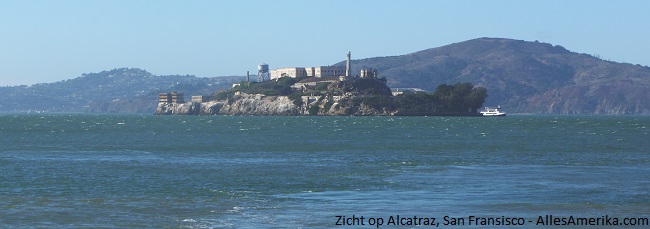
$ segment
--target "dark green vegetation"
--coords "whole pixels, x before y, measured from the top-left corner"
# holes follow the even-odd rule
[[[324,78],[302,77],[295,78],[283,77],[277,80],[273,80],[262,82],[241,82],[236,86],[230,90],[226,90],[215,93],[215,98],[222,99],[229,97],[236,92],[240,92],[250,94],[262,94],[268,96],[289,96],[293,97],[305,95],[343,95],[346,93],[352,93],[355,95],[382,95],[387,96],[392,95],[390,89],[386,85],[386,79],[364,78],[359,78],[347,81],[339,81],[334,78]],[[310,82],[316,86],[308,86],[303,90],[295,90],[290,87],[297,83],[308,83]]]
[[[225,98],[230,97],[236,92],[240,92],[250,94],[261,94],[269,96],[287,96],[293,93],[292,87],[290,86],[305,78],[297,78],[283,77],[276,81],[272,80],[263,82],[247,82],[243,81],[239,83],[239,85],[234,87],[230,90],[219,91],[215,93],[215,97],[217,100],[221,100]]]
[[[297,82],[305,78],[306,77],[297,78],[283,77],[276,81],[272,80],[263,82],[249,82],[241,81],[238,86],[236,86],[229,90],[224,90],[216,92],[213,96],[216,100],[225,100],[233,97],[236,92],[251,94],[262,94],[268,96],[287,96],[298,106],[302,105],[302,101],[299,97],[303,94],[295,91],[290,87]]]
[[[506,108],[508,112],[523,113],[595,114],[650,114],[650,84],[650,67],[614,62],[600,59],[591,55],[572,52],[559,45],[552,45],[547,43],[495,38],[480,38],[399,56],[379,57],[352,61],[353,72],[358,72],[360,68],[377,68],[380,75],[386,77],[390,87],[419,87],[430,91],[442,84],[454,84],[458,82],[468,82],[484,87],[491,92],[485,105],[493,106],[500,105]],[[345,65],[342,61],[337,65]]]
[[[335,91],[334,95],[343,95],[347,93],[350,93],[354,95],[367,96],[391,96],[392,94],[390,88],[386,84],[387,79],[383,78],[364,78],[362,79],[356,79],[347,81],[339,82],[335,84],[332,84],[327,88],[331,91]]]
[[[356,97],[351,100],[351,105],[363,106],[367,106],[373,109],[380,110],[397,111],[402,114],[439,114],[452,113],[459,114],[468,113],[473,114],[478,112],[478,108],[481,108],[488,95],[486,89],[482,87],[476,87],[470,83],[457,83],[453,85],[442,84],[438,86],[434,92],[430,94],[426,93],[404,94],[393,96],[370,96]]]
[[[218,91],[214,94],[214,98],[218,100],[223,100],[232,97],[236,92],[240,92],[250,94],[262,94],[268,96],[288,96],[298,106],[302,105],[301,96],[308,95],[316,96],[323,95],[344,95],[348,93],[352,95],[379,95],[388,96],[392,95],[390,89],[386,85],[386,78],[381,79],[369,78],[363,79],[359,78],[352,80],[340,82],[333,78],[324,78],[302,77],[294,78],[284,77],[277,80],[273,80],[262,82],[240,82],[239,85],[229,90]],[[297,83],[308,83],[311,82],[315,86],[308,86],[303,89],[292,89],[291,86]]]
[[[233,82],[241,81],[244,76],[222,77],[202,78],[189,75],[168,75],[164,76],[154,75],[144,70],[135,68],[121,68],[102,72],[84,74],[80,77],[73,79],[51,83],[45,83],[26,86],[0,87],[0,93],[3,97],[0,101],[0,112],[26,112],[30,111],[63,112],[98,112],[107,113],[122,112],[151,113],[156,109],[159,93],[175,91],[185,93],[185,100],[190,100],[192,95],[209,95],[215,91],[230,88]]]

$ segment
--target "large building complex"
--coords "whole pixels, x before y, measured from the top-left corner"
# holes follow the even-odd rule
[[[306,76],[311,77],[335,77],[345,75],[346,71],[345,66],[321,66],[317,67],[302,67],[282,68],[271,70],[271,75],[270,79],[275,79],[283,77],[291,77],[293,78]]]
[[[308,67],[299,67],[283,68],[275,69],[270,71],[270,80],[277,79],[283,77],[292,77],[292,78],[309,76],[307,77],[338,77],[342,76],[349,77],[350,71],[350,60],[351,56],[349,51],[348,53],[346,62],[346,66],[330,66]]]

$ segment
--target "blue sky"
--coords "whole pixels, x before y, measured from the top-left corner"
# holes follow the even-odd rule
[[[271,68],[328,65],[344,60],[346,52],[351,50],[353,59],[400,55],[481,37],[496,37],[545,42],[563,46],[572,51],[597,55],[609,60],[650,66],[650,1],[540,0],[491,0],[487,1],[439,0],[269,0],[262,1],[242,0],[223,1],[105,0],[59,0],[55,1],[21,0],[0,0],[0,86],[55,82],[78,77],[82,74],[124,67],[138,67],[157,75],[188,74],[203,77],[235,75],[244,75],[247,70],[255,73],[258,63],[268,63]]]

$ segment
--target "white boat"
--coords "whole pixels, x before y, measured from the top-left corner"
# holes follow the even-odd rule
[[[502,108],[499,106],[497,107],[485,107],[485,110],[480,112],[483,116],[506,116],[506,112],[504,112],[500,110]]]

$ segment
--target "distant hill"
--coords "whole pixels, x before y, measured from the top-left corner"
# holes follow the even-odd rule
[[[352,61],[353,71],[357,73],[363,68],[377,68],[380,77],[387,77],[389,87],[418,87],[431,91],[441,84],[453,84],[465,81],[488,89],[487,106],[500,105],[511,113],[590,114],[650,114],[650,67],[602,60],[591,55],[572,52],[561,46],[546,43],[496,38],[480,38],[399,56],[377,57]],[[138,68],[121,68],[102,72],[84,74],[78,78],[52,83],[46,83],[27,86],[0,87],[3,98],[0,102],[0,112],[46,111],[51,112],[133,112],[152,113],[156,110],[158,93],[176,91],[183,92],[189,101],[190,95],[210,95],[218,90],[229,89],[233,83],[244,80],[244,76],[201,78],[189,75],[158,76]]]
[[[500,105],[512,113],[594,114],[650,114],[650,67],[602,60],[591,55],[572,52],[561,46],[546,43],[496,38],[480,38],[399,56],[377,57],[352,61],[353,72],[358,72],[362,68],[373,68],[378,70],[381,77],[387,77],[389,87],[418,87],[432,91],[440,84],[451,84],[459,82],[468,82],[487,88],[489,96],[485,104],[491,106]],[[336,65],[345,64],[341,62]]]
[[[170,75],[164,76],[154,75],[144,70],[136,68],[120,68],[107,71],[84,74],[78,78],[51,83],[44,83],[27,86],[0,87],[0,94],[4,95],[0,103],[0,112],[80,112],[103,113],[152,113],[156,110],[159,93],[177,91],[185,93],[187,101],[194,95],[210,95],[216,91],[231,88],[233,82],[241,82],[246,77],[240,76],[201,78],[189,75]]]

